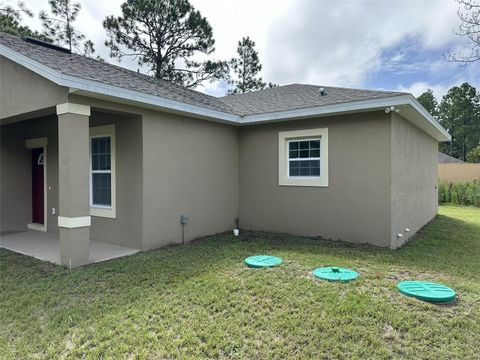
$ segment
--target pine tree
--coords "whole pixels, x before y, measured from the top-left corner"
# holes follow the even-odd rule
[[[480,163],[480,145],[478,145],[478,146],[470,151],[469,152],[467,155],[467,161],[473,163]],[[480,139],[479,140],[480,142]]]
[[[468,153],[478,146],[480,135],[480,97],[475,88],[464,82],[461,86],[451,88],[443,98],[439,107],[439,118],[442,125],[451,134],[452,138],[451,143],[442,143],[440,147],[441,151],[455,157],[465,161]]]
[[[71,51],[76,50],[77,52],[81,52],[81,44],[85,37],[86,36],[74,28],[73,23],[76,20],[82,4],[73,2],[70,0],[49,0],[52,16],[49,16],[45,11],[41,11],[39,15],[40,19],[45,30],[44,35],[52,39],[56,43],[61,46],[67,46]]]
[[[31,29],[27,26],[21,24],[22,19],[24,14],[29,17],[33,17],[33,14],[31,10],[27,8],[23,2],[18,2],[16,7],[11,6],[7,5],[2,2],[0,5],[0,31],[8,33],[19,36],[22,36],[36,38],[43,41],[52,42],[47,36]]]
[[[205,81],[219,80],[225,78],[228,72],[228,64],[224,61],[214,61],[210,60],[200,61],[193,60],[194,55],[211,55],[214,51],[214,41],[212,28],[205,17],[191,6],[188,0],[128,0],[121,5],[122,15],[118,17],[109,16],[104,20],[103,25],[107,32],[108,39],[105,44],[110,48],[111,56],[120,60],[127,55],[137,59],[140,66],[147,65],[153,73],[155,77],[193,88]]]
[[[439,105],[437,100],[433,94],[433,92],[431,89],[427,89],[427,91],[420,95],[417,99],[434,118],[437,119],[438,117],[438,107]]]
[[[258,53],[255,49],[255,42],[248,37],[244,37],[238,44],[237,50],[238,56],[237,58],[232,58],[229,63],[230,67],[234,74],[234,78],[229,80],[229,84],[234,86],[229,90],[229,94],[236,94],[265,89],[268,85],[258,75],[262,68],[258,55]],[[270,83],[269,82],[268,87],[276,87],[277,85]]]

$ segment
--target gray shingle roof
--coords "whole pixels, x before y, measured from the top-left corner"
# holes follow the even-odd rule
[[[146,75],[131,71],[115,65],[100,61],[76,54],[72,54],[29,42],[22,38],[5,33],[0,32],[0,44],[1,44],[13,50],[63,74],[70,75],[84,79],[96,81],[106,84],[165,98],[221,111],[231,112],[230,108],[215,97],[207,95],[197,91],[187,89],[178,85]]]
[[[464,161],[443,153],[442,152],[438,152],[438,162],[441,163],[464,163]]]
[[[402,95],[407,93],[384,91],[367,90],[298,84],[292,84],[290,85],[282,86],[249,93],[241,94],[219,98],[225,103],[242,115],[250,115],[297,109],[365,100]],[[326,95],[322,95],[320,89],[324,89]]]
[[[350,102],[402,95],[406,93],[384,91],[366,90],[294,84],[244,94],[234,95],[218,98],[165,81],[132,71],[101,61],[36,44],[19,37],[0,32],[0,44],[5,46],[50,68],[60,73],[98,82],[143,93],[198,106],[238,115],[250,115]],[[319,89],[323,87],[327,95],[322,96]]]

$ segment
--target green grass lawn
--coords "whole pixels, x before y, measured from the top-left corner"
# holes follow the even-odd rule
[[[206,238],[191,245],[163,249],[73,270],[67,270],[0,249],[0,359],[57,358],[119,359],[154,358],[177,359],[196,358],[271,359],[313,358],[318,359],[356,358],[361,359],[404,358],[417,359],[480,359],[480,208],[441,207],[439,216],[418,234],[408,245],[397,251],[392,251],[278,234],[244,233],[238,238],[227,235]],[[459,301],[449,305],[434,305],[400,295],[395,288],[397,282],[405,279],[422,279],[441,282],[456,289]],[[346,285],[315,280],[310,273],[315,267],[333,265],[355,268],[362,275],[359,279]],[[280,256],[286,260],[280,267],[260,270],[246,268],[242,262],[246,256],[264,253]]]

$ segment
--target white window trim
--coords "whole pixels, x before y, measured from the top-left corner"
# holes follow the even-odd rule
[[[318,128],[316,129],[301,130],[293,131],[279,132],[279,161],[278,165],[279,173],[279,186],[303,186],[324,187],[328,187],[329,183],[328,176],[328,128]],[[289,177],[289,160],[288,145],[289,141],[317,139],[320,138],[320,177]],[[301,159],[305,161],[309,159]]]
[[[89,193],[90,215],[99,217],[116,218],[116,148],[115,129],[115,125],[107,125],[105,126],[94,127],[90,128],[89,147]],[[110,136],[111,152],[111,202],[111,206],[107,206],[93,205],[92,162],[92,152],[91,145],[92,143],[91,138]]]
[[[321,137],[313,137],[311,138],[302,138],[298,139],[298,138],[293,139],[291,138],[286,140],[287,154],[287,175],[289,179],[319,179],[321,175],[319,176],[291,176],[290,173],[290,162],[308,161],[312,160],[316,161],[320,161],[320,167],[321,165],[321,149],[320,151],[320,155],[319,157],[307,158],[296,158],[290,159],[289,154],[289,150],[290,144],[291,142],[308,141],[319,141],[321,147]]]

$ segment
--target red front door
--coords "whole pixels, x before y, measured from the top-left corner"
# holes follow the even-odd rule
[[[38,148],[36,149],[32,149],[32,222],[38,224],[44,224],[44,153],[43,148]]]

